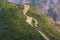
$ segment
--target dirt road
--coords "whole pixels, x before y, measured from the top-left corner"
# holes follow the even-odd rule
[[[24,5],[24,9],[23,12],[26,17],[27,17],[26,21],[27,23],[32,25],[32,20],[33,18],[28,16],[27,14],[26,16],[26,14],[30,7],[29,5]],[[34,27],[36,30],[37,31],[47,40],[48,40],[50,39],[46,37],[45,34],[44,34],[39,30],[35,27]],[[35,19],[35,26],[37,26],[38,22],[35,18],[34,21]]]

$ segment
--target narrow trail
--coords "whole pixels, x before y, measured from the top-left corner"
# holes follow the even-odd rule
[[[24,5],[24,7],[23,12],[26,17],[27,17],[26,22],[31,25],[32,25],[32,20],[33,18],[26,15],[26,14],[30,7],[29,5]],[[45,34],[44,34],[40,31],[34,27],[36,30],[37,31],[47,40],[48,40],[50,39],[46,37]],[[34,18],[35,24],[36,28],[37,27],[38,21],[35,19]]]
[[[31,25],[32,21],[33,18],[26,15],[26,14],[29,9],[29,5],[24,5],[24,9],[23,12],[26,17],[27,17],[26,21],[29,25],[30,23]]]
[[[46,37],[45,34],[44,34],[39,30],[35,29],[47,40],[48,40],[50,39]]]

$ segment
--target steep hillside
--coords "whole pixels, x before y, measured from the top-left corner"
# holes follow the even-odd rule
[[[60,31],[56,26],[55,27],[53,23],[50,23],[52,22],[48,19],[49,18],[41,14],[38,14],[38,12],[35,12],[35,7],[29,6],[28,5],[27,9],[25,9],[26,7],[25,8],[26,4],[25,6],[23,5],[18,5],[10,3],[6,1],[0,1],[0,40],[60,40]],[[30,25],[28,22],[25,21],[28,20],[28,18],[33,18],[32,19],[32,21]],[[23,13],[27,12],[26,13],[26,14]],[[37,25],[36,23],[37,20]],[[28,9],[29,8],[31,9]],[[23,12],[24,11],[26,12]],[[29,20],[30,20],[31,19],[29,19]],[[36,25],[36,26],[35,27],[35,25]]]
[[[28,16],[33,17],[33,19],[37,19],[38,21],[38,27],[35,27],[42,32],[51,40],[60,40],[60,32],[59,28],[54,25],[49,19],[49,18],[45,16],[34,11],[36,9],[30,8],[28,12],[27,13]]]
[[[13,4],[6,2],[0,1],[0,40],[45,40],[33,27],[26,22],[25,23],[26,17],[23,13],[23,6],[21,4],[20,6],[15,4]]]

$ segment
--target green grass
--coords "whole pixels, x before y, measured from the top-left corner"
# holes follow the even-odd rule
[[[51,40],[60,40],[60,33],[58,28],[53,24],[51,23],[53,22],[49,22],[48,18],[45,16],[41,14],[37,14],[36,11],[35,13],[33,9],[33,12],[31,8],[27,13],[27,15],[32,17],[38,20],[39,23],[37,29],[41,31]]]
[[[0,1],[0,40],[45,40],[32,26],[25,22],[26,18],[26,16],[24,16],[23,11],[23,5],[17,5],[15,4],[11,5],[11,3]],[[16,6],[17,6],[17,7],[16,8]]]

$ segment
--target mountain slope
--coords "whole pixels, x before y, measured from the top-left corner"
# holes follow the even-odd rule
[[[23,13],[27,18],[26,17],[26,22],[32,26],[34,27],[32,28],[35,28],[37,32],[38,30],[38,34],[39,33],[47,40],[49,40],[49,38],[44,35],[46,34],[44,34],[40,31],[33,26],[32,22],[32,19],[34,22],[35,20],[34,24],[37,28],[38,21],[35,19],[33,20],[33,17],[31,17],[26,14],[28,11],[30,7],[30,5],[24,5],[24,8]]]
[[[39,31],[42,32],[46,37],[49,38],[50,40],[60,40],[60,32],[59,29],[56,26],[54,26],[54,24],[51,23],[51,21],[48,20],[48,18],[45,16],[41,14],[38,14],[37,12],[35,12],[35,8],[34,7],[30,7],[30,9],[26,12],[26,15],[23,14],[24,6],[22,5],[11,4],[11,3],[5,1],[0,1],[0,40],[45,40],[45,38],[42,36],[41,33],[38,32]],[[26,22],[26,19],[27,19],[26,17],[29,16],[29,17],[32,17],[33,20],[32,21],[32,25]],[[34,19],[36,19],[38,21],[37,27],[35,26],[35,20]],[[26,16],[26,15],[28,15]],[[36,29],[37,29],[37,30]]]
[[[45,40],[33,27],[26,22],[25,23],[26,17],[23,13],[23,6],[21,5],[19,6],[18,4],[18,6],[14,4],[11,4],[7,2],[1,2],[0,0],[0,40]]]
[[[33,11],[33,8],[29,8],[31,9],[27,12],[27,15],[34,18],[38,20],[39,24],[38,23],[38,27],[36,27],[37,29],[41,31],[49,38],[51,39],[49,40],[60,40],[60,31],[58,27],[54,26],[54,24],[48,19],[49,18],[41,14],[38,14],[38,13],[34,11],[35,9]]]

